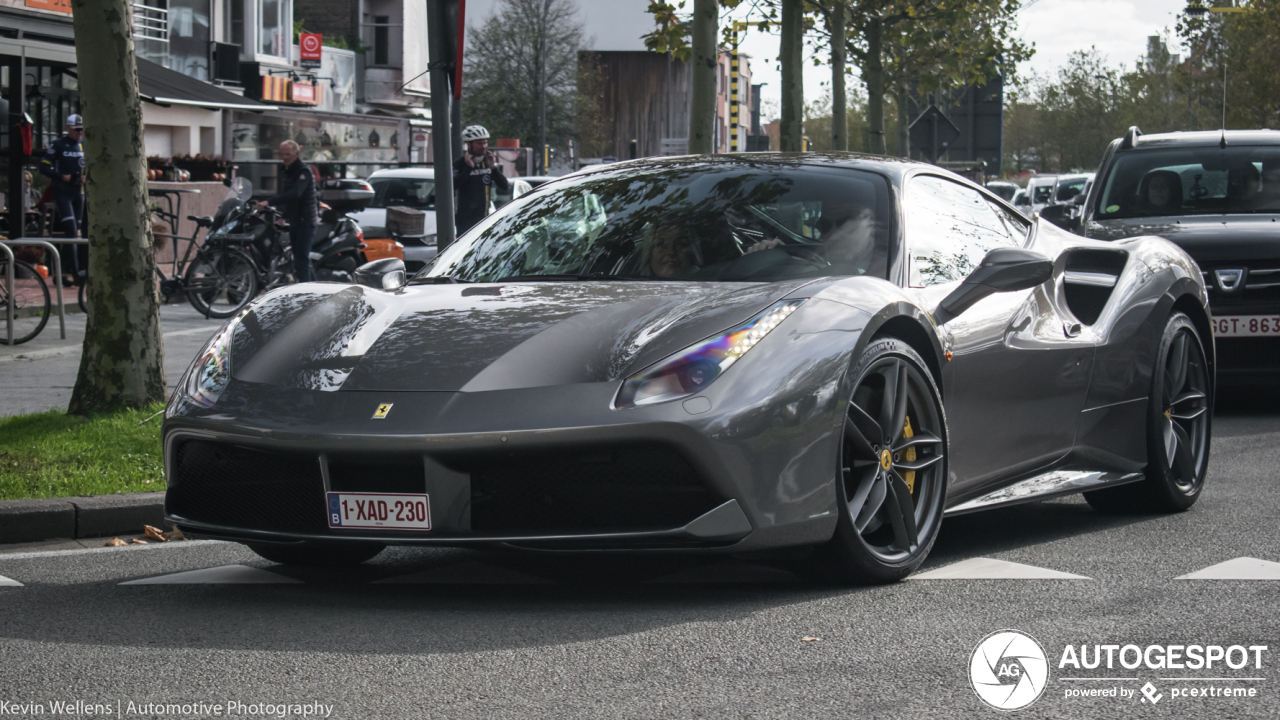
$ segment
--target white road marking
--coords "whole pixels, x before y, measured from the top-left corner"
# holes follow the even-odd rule
[[[437,568],[429,569],[406,575],[377,580],[372,584],[550,584],[551,580],[499,566],[470,561]]]
[[[792,573],[779,569],[747,563],[731,561],[725,561],[682,570],[646,581],[650,583],[663,584],[732,583],[761,583],[794,582],[799,579]]]
[[[0,576],[0,587],[22,587],[23,583],[17,581],[4,576]]]
[[[1280,563],[1246,557],[1240,557],[1185,575],[1174,578],[1180,580],[1280,580]]]
[[[1087,580],[1092,578],[1039,567],[989,558],[971,558],[934,570],[911,576],[907,580],[1013,579],[1042,579]]]
[[[150,543],[146,545],[130,545],[114,547],[105,547],[50,551],[35,551],[8,553],[0,553],[0,561],[42,558],[88,554],[142,551],[163,548],[178,548],[204,546],[214,544],[224,544],[225,541],[215,540],[193,540],[188,541],[161,543]]]
[[[120,585],[190,584],[301,584],[302,581],[265,570],[239,565],[227,565],[217,567],[165,575],[120,583]]]

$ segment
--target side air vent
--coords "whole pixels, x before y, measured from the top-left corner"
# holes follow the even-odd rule
[[[1116,252],[1103,250],[1077,250],[1068,256],[1064,273],[1062,291],[1066,306],[1082,324],[1091,325],[1097,321],[1108,301],[1128,260],[1128,253],[1121,251]]]

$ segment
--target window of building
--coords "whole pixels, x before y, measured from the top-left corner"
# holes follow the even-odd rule
[[[204,81],[209,81],[209,49],[212,38],[210,20],[210,0],[169,0],[169,68]]]
[[[376,15],[374,19],[374,65],[384,66],[390,64],[390,17],[385,15]]]
[[[263,55],[278,57],[288,57],[291,44],[291,18],[286,16],[285,12],[288,8],[288,4],[283,0],[259,0],[259,33],[258,52]]]

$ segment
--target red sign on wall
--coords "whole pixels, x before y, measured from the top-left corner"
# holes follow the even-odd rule
[[[71,14],[72,10],[69,0],[25,0],[26,7],[69,14]]]
[[[294,103],[316,105],[321,103],[321,90],[320,86],[295,82],[290,86],[290,101]]]
[[[301,66],[305,68],[317,68],[321,66],[322,52],[322,34],[302,33],[299,39],[300,56]]]

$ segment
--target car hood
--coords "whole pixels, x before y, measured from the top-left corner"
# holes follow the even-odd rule
[[[1089,237],[1101,240],[1118,240],[1131,237],[1151,235],[1163,237],[1177,244],[1201,265],[1225,262],[1259,260],[1274,260],[1280,247],[1280,216],[1271,214],[1253,215],[1224,215],[1133,218],[1090,222],[1087,232]]]
[[[763,284],[624,281],[419,285],[392,292],[363,287],[320,284],[292,286],[266,296],[234,325],[231,347],[232,375],[237,381],[324,391],[480,391],[608,381],[621,378],[693,343],[742,322],[811,280]]]

